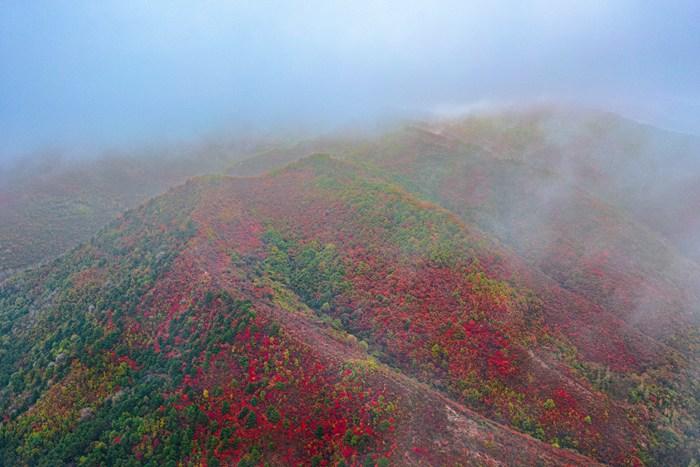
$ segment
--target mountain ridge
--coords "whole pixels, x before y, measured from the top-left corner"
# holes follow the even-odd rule
[[[531,172],[476,157],[468,145],[435,145],[399,138],[399,144],[347,146],[335,157],[317,154],[256,177],[199,176],[123,215],[90,240],[53,261],[0,282],[0,356],[1,458],[14,464],[139,462],[255,465],[261,462],[366,465],[471,463],[531,465],[541,456],[546,465],[595,464],[679,464],[691,462],[697,447],[697,313],[677,270],[654,270],[669,250],[616,260],[631,239],[657,249],[655,237],[644,238],[635,222],[620,221],[605,203],[572,191],[545,200],[569,207],[592,228],[546,216],[526,226],[511,223],[540,210]],[[559,241],[585,245],[598,234],[614,261],[587,264],[599,251],[588,249],[568,262],[542,254]],[[662,310],[666,328],[656,328],[618,295],[631,285],[652,291],[648,307]],[[537,225],[556,227],[544,242],[532,233]],[[519,234],[528,241],[520,245],[503,232]],[[540,249],[533,257],[526,256],[530,242]],[[504,206],[518,215],[502,215]]]

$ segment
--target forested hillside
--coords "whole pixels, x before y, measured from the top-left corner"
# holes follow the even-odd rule
[[[628,173],[636,163],[681,147],[663,144],[626,148],[634,128],[659,142],[662,134],[618,119],[598,129],[599,115],[570,117],[539,112],[410,125],[378,137],[326,138],[290,145],[254,145],[202,159],[153,159],[153,165],[126,159],[106,159],[78,168],[53,170],[6,185],[2,208],[13,222],[2,226],[6,270],[41,263],[0,280],[0,460],[3,465],[539,465],[687,465],[698,459],[700,415],[700,271],[690,247],[693,218],[679,218],[672,228],[660,228],[662,216],[638,207],[682,196]],[[237,174],[196,176],[135,208],[118,212],[192,175],[209,171]],[[42,231],[35,250],[15,239]],[[82,214],[72,218],[63,207],[80,205]],[[603,141],[592,145],[584,136],[598,132]],[[258,155],[237,163],[242,153]]]
[[[136,207],[150,198],[184,182],[192,176],[223,171],[236,162],[266,150],[271,142],[239,140],[231,141],[220,141],[136,151],[132,153],[107,153],[90,160],[71,159],[58,153],[37,155],[0,172],[0,280],[15,271],[57,256],[85,241],[127,209]]]

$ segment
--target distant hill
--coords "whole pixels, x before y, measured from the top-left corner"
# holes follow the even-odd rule
[[[266,150],[268,143],[261,141],[237,141],[229,143],[206,143],[184,148],[143,151],[137,154],[108,154],[92,160],[73,160],[54,155],[36,156],[0,175],[0,279],[11,272],[59,255],[91,237],[100,229],[128,208],[136,207],[150,198],[186,181],[191,176],[223,171],[233,163]]]

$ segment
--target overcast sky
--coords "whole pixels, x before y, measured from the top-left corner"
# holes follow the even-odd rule
[[[240,127],[258,128],[305,127],[326,131],[343,125],[372,124],[383,119],[454,111],[478,105],[545,100],[577,101],[613,110],[672,129],[700,134],[700,1],[554,0],[510,1],[303,1],[53,0],[0,0],[0,157],[7,157],[47,146],[111,146],[140,141],[189,139],[208,132]]]

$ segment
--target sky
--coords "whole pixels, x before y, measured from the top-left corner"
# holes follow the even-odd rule
[[[631,1],[627,0],[419,1],[309,1],[53,0],[0,0],[0,162],[48,147],[112,147],[136,142],[179,141],[230,129],[311,129],[322,132],[353,125],[372,125],[387,119],[448,114],[485,106],[546,101],[568,102],[610,110],[666,128],[700,135],[700,1]]]

